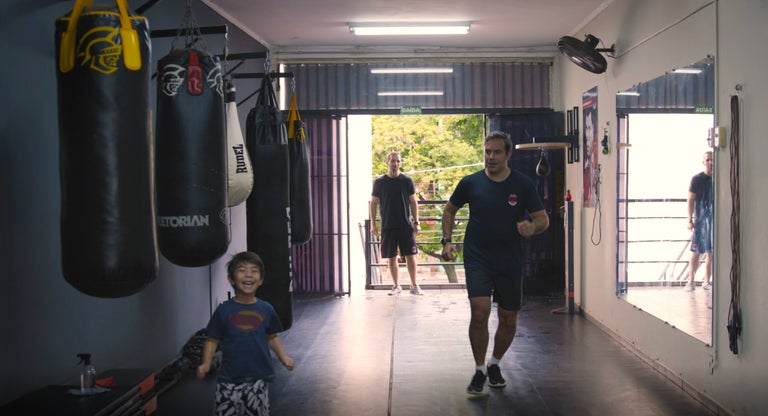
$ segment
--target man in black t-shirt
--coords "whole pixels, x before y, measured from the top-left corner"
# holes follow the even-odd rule
[[[549,219],[532,180],[520,172],[510,168],[509,161],[512,154],[512,143],[508,134],[496,130],[486,137],[484,147],[485,169],[462,178],[446,205],[442,217],[443,248],[442,257],[448,261],[453,260],[456,251],[451,240],[457,211],[464,205],[469,205],[469,219],[464,239],[464,262],[466,277],[466,285],[471,310],[469,337],[476,368],[466,392],[472,395],[488,394],[485,389],[486,378],[490,387],[501,388],[506,385],[499,366],[499,362],[510,346],[516,334],[518,313],[521,308],[522,292],[523,239],[543,232],[549,227]],[[489,340],[488,324],[493,302],[497,303],[498,325],[494,336],[491,359],[485,363]]]
[[[420,230],[418,215],[418,208],[415,196],[415,189],[412,179],[400,172],[401,158],[399,152],[393,151],[387,155],[388,172],[374,181],[371,200],[369,205],[370,225],[372,235],[379,236],[379,231],[376,221],[378,207],[381,206],[381,250],[382,258],[387,259],[389,268],[393,281],[393,287],[390,294],[395,295],[400,293],[399,276],[397,252],[399,247],[400,255],[405,257],[406,265],[411,280],[410,293],[417,295],[423,295],[422,290],[416,282],[416,261],[415,256],[418,252],[414,235]]]
[[[690,184],[687,203],[688,213],[688,229],[692,231],[691,243],[690,247],[691,255],[689,262],[689,278],[684,290],[691,291],[695,290],[695,275],[700,264],[700,257],[703,253],[706,257],[704,280],[701,288],[708,291],[711,287],[712,261],[711,257],[713,245],[712,241],[713,223],[713,183],[712,178],[713,154],[710,150],[704,153],[702,162],[704,170],[693,177]]]

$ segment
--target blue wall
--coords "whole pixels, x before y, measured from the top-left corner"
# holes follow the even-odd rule
[[[206,324],[212,307],[211,287],[226,278],[211,268],[181,268],[161,259],[159,276],[138,294],[118,299],[94,298],[81,293],[67,283],[62,276],[59,225],[60,208],[54,20],[70,11],[75,1],[35,0],[5,0],[0,14],[0,42],[3,58],[1,82],[4,100],[0,114],[0,186],[3,191],[0,201],[0,271],[0,313],[3,317],[0,326],[0,405],[48,384],[76,383],[79,372],[76,353],[91,352],[97,370],[138,367],[158,369],[178,356],[181,348],[191,335]],[[181,24],[186,0],[165,0],[144,12],[152,29],[171,29]],[[231,53],[262,52],[263,47],[230,25],[229,48]],[[225,21],[201,3],[193,2],[193,10],[200,26],[224,25]],[[172,38],[152,40],[153,69],[158,59],[169,52]],[[223,53],[223,35],[208,35],[205,41],[213,53]],[[261,61],[246,64],[239,71],[263,72]],[[244,85],[240,96],[245,97],[258,87],[254,83],[253,90]],[[247,104],[240,107],[241,121],[248,111]],[[133,8],[143,5],[143,1],[129,1]],[[100,0],[96,4],[112,4]]]

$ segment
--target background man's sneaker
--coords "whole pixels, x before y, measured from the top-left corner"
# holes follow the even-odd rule
[[[495,365],[488,365],[487,368],[488,378],[489,382],[489,386],[493,388],[502,388],[506,386],[505,380],[502,376],[499,366],[494,364]]]
[[[481,370],[476,370],[476,371],[470,383],[467,388],[467,393],[471,395],[481,395],[486,394],[484,387],[485,387],[485,382],[487,377]]]
[[[416,285],[410,288],[410,293],[414,295],[422,295],[424,294],[420,286]]]
[[[710,282],[704,282],[702,285],[702,289],[705,290],[709,290],[711,289],[711,285]]]
[[[687,291],[694,291],[695,289],[695,283],[691,282],[688,282],[685,286],[684,290]]]
[[[400,293],[401,293],[402,290],[400,286],[398,285],[399,286],[394,286],[389,293],[389,295],[396,295]]]

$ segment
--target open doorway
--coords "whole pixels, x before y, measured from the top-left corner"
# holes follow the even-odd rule
[[[511,134],[514,144],[531,143],[534,137],[554,136],[563,128],[563,114],[551,112],[543,112],[488,116],[483,114],[465,115],[450,114],[444,115],[401,116],[397,115],[349,116],[350,140],[350,171],[365,172],[352,166],[361,166],[363,159],[368,160],[371,174],[364,180],[356,175],[350,178],[350,199],[357,221],[351,216],[352,224],[360,227],[360,252],[351,254],[356,260],[367,259],[373,266],[368,268],[366,288],[391,288],[391,281],[385,262],[378,257],[378,248],[367,233],[368,204],[373,180],[386,172],[386,156],[392,149],[400,152],[403,162],[401,171],[414,179],[422,225],[417,240],[419,251],[417,274],[418,285],[430,287],[464,287],[462,258],[458,258],[454,265],[440,260],[441,214],[445,203],[462,177],[483,168],[483,139],[489,130],[501,130]],[[534,179],[550,216],[551,227],[545,234],[525,242],[524,292],[537,295],[562,294],[564,286],[564,235],[561,209],[564,202],[565,151],[561,150],[546,151],[546,157],[553,165],[552,175],[539,178],[535,172],[542,155],[537,152],[513,151],[512,167]],[[468,207],[463,207],[456,218],[467,220]],[[401,281],[408,281],[404,263],[400,273]],[[463,221],[455,231],[459,237],[467,221]],[[369,128],[370,141],[364,130]]]
[[[398,151],[402,158],[402,173],[413,179],[421,224],[417,239],[418,249],[416,275],[417,284],[427,287],[463,285],[463,268],[460,261],[446,263],[440,259],[440,218],[444,204],[461,178],[483,167],[483,161],[481,141],[487,130],[487,118],[482,114],[436,114],[432,115],[383,115],[349,116],[349,129],[354,140],[350,140],[350,170],[365,172],[363,168],[367,164],[369,174],[350,177],[350,200],[357,219],[352,222],[360,227],[360,255],[356,259],[367,259],[371,267],[364,263],[362,270],[367,268],[366,288],[389,288],[392,284],[389,270],[379,255],[378,241],[370,235],[366,224],[373,180],[386,172],[386,156],[392,150]],[[399,274],[403,283],[409,280],[403,262]]]

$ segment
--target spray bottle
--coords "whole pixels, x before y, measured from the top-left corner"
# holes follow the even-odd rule
[[[96,371],[94,367],[91,363],[91,353],[81,353],[76,356],[81,359],[79,363],[84,364],[80,374],[80,387],[81,393],[88,393],[92,392],[95,388],[96,375]]]

